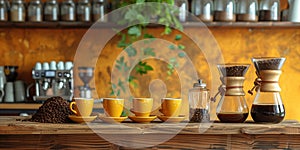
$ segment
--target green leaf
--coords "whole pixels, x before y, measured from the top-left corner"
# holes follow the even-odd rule
[[[154,36],[150,34],[146,33],[145,35],[144,33],[144,38],[154,38]]]
[[[164,34],[168,35],[171,34],[172,30],[170,27],[165,27]]]
[[[170,50],[175,50],[177,48],[173,45],[170,45],[168,46]]]
[[[173,63],[177,62],[176,58],[170,58],[170,62]]]
[[[181,52],[177,55],[180,57],[181,57],[181,58],[186,56],[187,55],[183,52]]]
[[[155,56],[155,53],[153,52],[154,48],[152,48],[148,47],[144,49],[144,55],[153,56]]]
[[[118,85],[122,90],[124,93],[126,91],[124,86],[124,82],[122,82],[119,78]]]
[[[182,35],[178,34],[175,36],[175,40],[179,40],[182,39]]]
[[[149,65],[147,65],[143,68],[145,68],[145,71],[150,71],[154,69]]]
[[[128,56],[133,57],[131,56],[136,56],[137,52],[137,51],[134,47],[130,46],[126,48],[125,51],[127,52]]]
[[[144,0],[136,0],[136,3],[144,3],[146,1]]]
[[[121,48],[125,48],[129,45],[124,41],[119,41],[117,45],[117,46]]]
[[[136,72],[141,75],[146,74],[148,73],[146,72],[153,70],[152,66],[149,65],[145,62],[139,62],[137,66],[135,68]]]
[[[170,70],[168,70],[167,73],[169,76],[172,75],[172,71]]]
[[[133,35],[139,37],[137,36],[141,36],[141,32],[140,28],[136,27],[138,26],[132,26],[134,27],[130,27],[128,31],[129,36],[130,35]]]
[[[178,47],[180,50],[184,50],[185,48],[185,46],[180,44],[179,43]]]

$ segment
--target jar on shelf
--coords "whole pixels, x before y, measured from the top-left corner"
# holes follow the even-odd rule
[[[26,8],[23,0],[13,0],[12,3],[10,10],[10,20],[13,22],[25,22],[26,14]]]
[[[59,19],[59,5],[56,0],[49,0],[45,3],[44,12],[44,20],[47,21],[58,21]]]
[[[280,0],[260,0],[259,7],[259,21],[280,21],[280,16],[281,12],[280,11]]]
[[[217,21],[232,22],[236,21],[236,4],[235,0],[215,0],[214,3],[214,20]]]
[[[193,88],[189,90],[189,118],[190,122],[197,122],[202,123],[211,121],[210,120],[210,100],[209,91],[206,87],[206,84],[200,79],[199,78],[198,83],[194,83]]]
[[[257,0],[239,0],[237,3],[237,14],[236,12],[237,17],[237,21],[247,21],[254,22],[258,21],[258,4]]]
[[[61,20],[64,21],[76,21],[76,13],[75,15],[76,8],[75,4],[73,0],[64,0],[61,5]]]
[[[206,22],[212,22],[213,20],[213,1],[211,0],[192,0],[191,9],[192,13],[200,19],[201,21]]]
[[[7,0],[0,0],[0,21],[8,21],[8,12],[9,8]]]
[[[28,18],[28,21],[33,22],[39,22],[43,21],[43,6],[41,1],[39,0],[31,0],[28,6],[27,14]]]
[[[87,22],[91,21],[91,5],[89,1],[90,0],[80,0],[78,1],[77,10],[77,19],[78,21]]]
[[[105,0],[94,0],[92,4],[92,9],[93,21],[107,22],[107,17],[106,19],[105,15],[108,11],[107,9],[107,5]]]
[[[188,18],[188,5],[189,5],[187,0],[175,0],[174,2],[176,6],[177,6],[179,10],[178,14],[178,18],[180,22],[186,22]]]

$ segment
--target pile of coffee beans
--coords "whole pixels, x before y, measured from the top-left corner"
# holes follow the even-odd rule
[[[229,76],[243,76],[248,67],[246,66],[225,66],[227,67],[223,67],[222,66],[221,71],[223,75],[228,77]]]
[[[278,59],[274,58],[275,59],[271,59],[265,60],[257,61],[257,63],[256,63],[260,71],[261,70],[278,70],[279,65],[280,65],[281,60],[279,57]]]
[[[29,121],[45,123],[67,123],[72,121],[68,118],[68,115],[72,115],[73,114],[70,110],[69,108],[69,104],[67,101],[60,97],[52,97],[48,99],[44,102],[44,103],[37,111],[32,117]]]
[[[207,109],[194,108],[190,108],[190,122],[197,122],[201,123],[208,122],[210,121],[210,117],[209,110]]]

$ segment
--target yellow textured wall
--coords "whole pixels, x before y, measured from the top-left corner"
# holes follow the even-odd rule
[[[250,58],[254,56],[285,56],[287,60],[283,68],[283,73],[280,80],[282,90],[281,94],[287,111],[286,119],[295,119],[300,120],[300,109],[298,109],[298,99],[300,87],[300,81],[298,78],[300,74],[300,67],[298,67],[298,63],[300,56],[300,30],[296,28],[256,28],[252,29],[244,28],[209,28],[222,52],[225,63],[234,62],[251,63]],[[85,33],[87,29],[32,29],[2,28],[0,31],[0,41],[1,53],[0,65],[19,65],[19,79],[25,80],[27,83],[34,82],[31,78],[31,70],[37,60],[41,62],[55,60],[73,60],[78,45],[82,37]],[[100,57],[94,56],[97,62],[95,76],[95,83],[99,97],[105,97],[109,96],[110,88],[109,82],[112,65],[122,50],[116,47],[117,41],[120,37],[114,37],[105,47],[102,52]],[[178,97],[180,93],[180,85],[178,81],[178,74],[166,76],[166,63],[151,59],[147,61],[154,66],[154,71],[142,77],[138,76],[139,85],[139,89],[131,89],[135,96],[150,96],[149,90],[139,90],[142,89],[147,89],[150,82],[154,79],[160,79],[164,81],[168,89],[167,96],[174,97]],[[201,50],[186,37],[179,42],[186,46],[185,50],[188,55],[197,69],[198,74],[201,78],[205,79],[213,94],[217,93],[217,88],[212,89],[210,88],[218,86],[219,82],[213,86],[210,81],[215,77],[219,77],[218,73],[215,68],[208,68],[206,60]],[[252,64],[246,76],[245,91],[251,88],[255,77],[254,68]],[[174,36],[179,33],[177,31],[170,36],[159,36],[163,29],[157,28],[152,28],[150,32],[168,41],[173,42]],[[207,34],[202,28],[188,28],[184,30],[192,33]],[[209,39],[203,38],[206,35],[196,38],[194,42],[202,44],[209,43]],[[254,97],[247,94],[246,98],[250,107]],[[215,56],[211,53],[212,58],[217,61],[222,56]],[[206,48],[215,47],[215,45],[206,45]],[[76,81],[75,85],[81,85],[81,81]],[[107,29],[99,29],[103,34]],[[161,51],[167,51],[167,48],[162,47]],[[209,69],[214,69],[212,73]]]

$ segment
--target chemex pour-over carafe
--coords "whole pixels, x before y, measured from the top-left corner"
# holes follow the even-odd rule
[[[236,123],[241,123],[245,121],[247,119],[249,111],[245,98],[245,93],[243,89],[243,85],[245,78],[244,76],[248,69],[250,65],[248,64],[236,64],[230,63],[232,64],[225,64],[219,65],[217,66],[219,70],[220,74],[221,77],[220,77],[222,84],[219,88],[219,91],[214,98],[211,99],[215,100],[217,95],[220,94],[221,98],[219,102],[216,110],[217,116],[221,122]]]
[[[280,122],[284,119],[285,113],[284,105],[283,105],[280,93],[281,89],[278,83],[280,76],[282,72],[281,69],[286,59],[285,58],[267,57],[262,57],[258,58],[252,58],[252,63],[253,61],[256,71],[257,77],[254,83],[254,87],[248,91],[251,95],[254,89],[256,90],[256,94],[251,110],[251,116],[255,122],[276,123]]]

